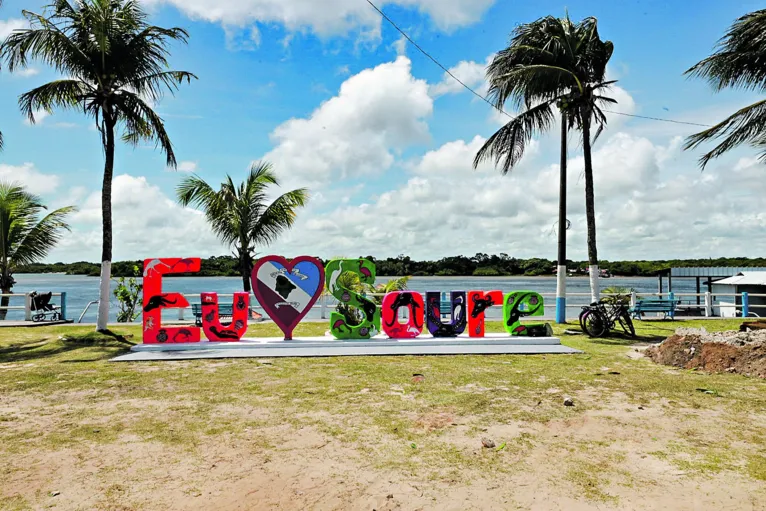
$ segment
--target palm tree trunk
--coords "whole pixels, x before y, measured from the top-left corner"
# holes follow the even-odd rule
[[[590,133],[590,112],[588,107],[583,107],[581,111],[582,118],[583,140],[583,147],[585,167],[585,193],[587,229],[587,240],[591,295],[592,302],[598,301],[600,297],[599,286],[599,272],[597,248],[594,188]]]
[[[560,324],[566,323],[566,279],[567,275],[566,256],[566,240],[567,220],[566,216],[567,200],[567,135],[566,114],[562,110],[561,115],[561,148],[560,171],[559,210],[558,253],[557,280],[556,309],[556,322]]]
[[[110,298],[111,265],[112,257],[112,182],[113,178],[115,145],[114,132],[115,123],[109,115],[104,111],[105,119],[104,125],[105,129],[105,162],[102,192],[102,252],[101,275],[97,325],[97,331],[103,331],[107,330],[109,316]]]
[[[243,282],[243,290],[249,293],[251,290],[251,286],[250,277],[251,269],[247,267],[249,266],[246,257],[242,256],[240,259],[241,274]]]

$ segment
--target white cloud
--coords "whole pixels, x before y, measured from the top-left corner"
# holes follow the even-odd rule
[[[300,186],[316,186],[327,184],[329,179],[346,178],[383,172],[395,162],[395,153],[414,143],[427,141],[429,133],[425,119],[432,114],[433,102],[427,91],[427,82],[413,78],[411,71],[411,61],[405,57],[399,57],[393,62],[385,63],[352,76],[342,84],[338,95],[325,102],[306,119],[292,119],[277,127],[271,135],[276,147],[264,157],[292,179],[300,180]]]
[[[34,124],[26,117],[23,122],[28,126],[39,125],[43,124],[44,120],[51,115],[47,111],[43,110],[37,110],[33,112],[33,117],[35,122]]]
[[[16,166],[0,163],[0,181],[13,182],[17,182],[25,186],[29,192],[43,195],[53,193],[57,188],[60,180],[59,176],[51,174],[45,174],[39,171],[33,163],[25,163],[19,166]]]
[[[406,50],[408,41],[403,35],[393,43],[392,47],[396,52],[397,56],[402,56],[406,55]]]
[[[219,255],[228,252],[217,240],[208,226],[202,213],[182,207],[172,200],[156,186],[149,183],[145,177],[123,174],[115,177],[113,183],[113,198],[114,260],[138,259],[148,257],[181,257]],[[62,260],[97,260],[101,245],[101,192],[93,192],[80,202],[80,211],[72,215],[73,233],[60,243],[51,259]],[[69,191],[72,198],[79,199],[83,190],[73,189]]]
[[[449,72],[469,87],[475,90],[484,97],[487,93],[488,87],[486,80],[486,68],[491,62],[495,54],[488,56],[484,63],[478,63],[474,61],[462,61],[449,69]],[[447,73],[444,73],[441,82],[430,86],[429,91],[432,96],[436,97],[447,94],[454,94],[463,92],[467,92],[464,86]]]
[[[275,246],[275,251],[296,254],[311,246],[311,253],[389,256],[405,253],[415,258],[438,258],[454,254],[506,252],[521,257],[555,257],[558,196],[557,131],[532,144],[524,160],[506,177],[487,164],[474,171],[471,162],[485,138],[451,141],[405,164],[409,179],[359,203],[337,200],[335,208],[300,217],[297,227]],[[766,218],[760,199],[766,194],[765,165],[752,156],[723,158],[717,167],[700,173],[696,163],[697,154],[681,151],[682,137],[678,135],[652,140],[624,127],[606,132],[593,151],[599,250],[601,259],[684,257],[711,257],[736,254],[756,256],[766,250]],[[573,226],[568,233],[569,257],[583,259],[587,256],[584,199],[581,147],[574,142],[570,144],[568,214]],[[633,104],[627,92],[624,103]]]
[[[356,0],[324,0],[320,2],[313,0],[145,0],[146,4],[155,5],[168,4],[173,5],[190,17],[237,27],[242,27],[255,23],[265,24],[276,23],[283,25],[290,32],[310,31],[322,37],[343,36],[355,31],[366,37],[377,38],[380,32],[381,17],[367,2]],[[381,0],[377,4],[382,10],[387,5],[397,5],[415,9],[429,16],[438,29],[448,31],[477,22],[495,0]]]
[[[14,18],[4,20],[0,20],[0,42],[4,41],[13,31],[26,28],[30,25],[23,19]]]
[[[182,161],[178,163],[177,170],[181,172],[196,172],[198,168],[198,163],[191,161]]]
[[[21,69],[14,71],[13,76],[25,78],[35,76],[39,74],[40,70],[36,68],[27,68],[25,69]]]

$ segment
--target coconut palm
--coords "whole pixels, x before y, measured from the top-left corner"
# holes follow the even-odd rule
[[[271,186],[280,186],[271,164],[264,162],[258,162],[253,164],[246,180],[237,186],[229,174],[217,190],[196,175],[185,178],[177,187],[178,202],[185,206],[190,205],[204,211],[205,215],[213,230],[222,242],[234,248],[236,256],[239,260],[241,274],[243,281],[243,289],[247,292],[251,291],[250,278],[256,246],[270,244],[294,224],[297,214],[297,209],[305,206],[308,201],[308,191],[304,188],[294,190],[284,193],[268,205],[268,193]]]
[[[362,282],[358,274],[351,272],[344,272],[338,278],[338,284],[354,292],[364,295],[370,295],[369,299],[373,301],[379,308],[382,303],[383,296],[388,293],[408,290],[409,276],[394,278],[384,283],[373,285]],[[339,302],[336,307],[337,311],[344,316],[347,324],[354,326],[361,324],[365,316],[360,309],[350,307],[346,304]]]
[[[163,28],[150,25],[137,0],[57,0],[47,7],[44,15],[22,11],[31,28],[14,32],[7,38],[0,51],[10,71],[25,67],[30,59],[36,59],[55,68],[64,77],[36,88],[20,96],[19,103],[22,112],[34,123],[34,112],[41,109],[51,113],[54,108],[79,110],[94,118],[100,135],[105,158],[102,194],[102,265],[97,330],[106,330],[108,320],[112,250],[112,217],[111,204],[116,128],[124,128],[122,140],[134,146],[143,141],[154,141],[165,154],[168,166],[176,167],[176,158],[162,119],[152,108],[152,104],[160,100],[166,91],[173,93],[184,82],[196,77],[188,72],[168,70],[169,42],[174,41],[186,42],[189,34],[181,28]]]
[[[40,218],[41,214],[47,209],[40,198],[30,193],[17,183],[0,182],[0,293],[10,294],[15,283],[13,273],[17,268],[37,262],[46,257],[59,241],[65,231],[69,231],[69,226],[65,221],[67,216],[76,211],[75,207],[66,207],[55,210]],[[3,297],[0,302],[3,307],[8,307],[9,297]],[[4,320],[8,309],[2,308],[0,312],[0,320]]]
[[[520,113],[488,139],[476,156],[474,163],[475,168],[483,161],[490,160],[506,175],[521,161],[527,144],[536,136],[550,129],[554,121],[554,107],[562,112],[562,193],[559,229],[566,229],[565,198],[566,129],[578,129],[582,135],[585,169],[585,183],[588,250],[591,278],[591,289],[594,301],[598,298],[598,264],[591,145],[606,124],[606,117],[601,107],[617,101],[604,95],[609,86],[616,81],[605,81],[606,67],[613,53],[613,43],[600,40],[596,18],[590,17],[574,24],[567,16],[563,18],[549,16],[521,25],[514,30],[509,46],[496,55],[487,70],[490,99],[497,108],[501,108],[508,102]],[[562,257],[558,264],[566,265]]]
[[[685,72],[689,76],[705,78],[717,92],[729,88],[766,91],[766,9],[762,9],[748,14],[737,19],[717,45],[717,51]],[[766,100],[761,100],[736,112],[721,122],[710,128],[687,138],[685,149],[695,148],[703,143],[716,139],[723,139],[720,143],[701,158],[700,163],[703,168],[713,159],[744,143],[752,144],[761,151],[760,157],[762,161],[766,160]]]

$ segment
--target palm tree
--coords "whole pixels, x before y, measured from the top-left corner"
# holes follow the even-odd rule
[[[595,301],[598,296],[598,266],[591,143],[598,137],[607,121],[601,107],[617,102],[603,94],[614,81],[605,81],[606,67],[613,53],[613,43],[600,40],[596,18],[590,17],[574,24],[567,16],[563,18],[548,16],[520,26],[514,30],[509,46],[496,55],[487,70],[490,99],[499,110],[510,100],[514,108],[523,111],[488,139],[475,157],[474,168],[487,159],[493,161],[505,176],[521,160],[526,146],[535,136],[550,129],[554,119],[554,106],[562,112],[562,169],[559,230],[566,230],[565,195],[566,129],[578,129],[582,135],[585,169],[586,212],[592,296]],[[559,265],[565,265],[565,255],[560,252]],[[594,137],[592,133],[593,126],[598,126]]]
[[[111,204],[115,146],[115,128],[124,128],[122,140],[134,146],[143,141],[154,141],[166,155],[168,167],[176,167],[176,158],[162,119],[152,108],[152,103],[159,101],[165,91],[175,92],[182,83],[196,77],[188,72],[168,70],[169,43],[174,40],[186,42],[189,34],[181,28],[168,29],[149,25],[137,0],[56,0],[47,8],[46,15],[22,11],[32,28],[15,32],[7,38],[0,51],[10,70],[25,67],[30,59],[37,59],[53,67],[65,77],[38,87],[20,96],[19,103],[22,112],[34,123],[34,111],[42,109],[51,113],[56,108],[79,110],[94,118],[100,135],[105,158],[102,192],[102,265],[97,330],[102,331],[107,327],[109,308],[112,249],[112,217]]]
[[[69,226],[65,220],[69,214],[75,212],[76,208],[71,206],[58,209],[39,219],[40,214],[47,209],[40,198],[28,192],[21,185],[14,183],[0,182],[0,293],[10,294],[15,283],[13,272],[19,267],[37,262],[46,257],[62,237],[63,231],[69,231]],[[0,305],[7,308],[10,297],[3,297],[0,301]],[[0,312],[0,320],[4,320],[8,309],[2,308]]]
[[[685,72],[686,75],[704,78],[710,83],[716,92],[729,88],[764,91],[766,82],[766,8],[748,14],[737,19],[722,39],[718,41],[717,49],[714,53]],[[744,143],[752,144],[761,151],[760,157],[761,161],[766,161],[766,100],[761,100],[736,112],[721,122],[710,128],[687,138],[684,148],[691,149],[711,140],[722,138],[721,142],[701,158],[700,163],[703,169],[713,159]]]
[[[207,219],[215,233],[223,243],[233,247],[239,260],[244,292],[251,291],[250,278],[256,246],[269,244],[276,240],[280,234],[293,226],[297,215],[296,210],[305,206],[308,201],[308,191],[304,188],[294,190],[284,193],[268,205],[268,190],[271,185],[279,187],[279,183],[270,163],[260,162],[253,164],[246,180],[237,186],[229,174],[217,191],[202,179],[196,175],[185,178],[177,187],[178,202],[184,206],[190,205],[204,211]]]
[[[367,297],[371,300],[380,308],[384,295],[393,292],[407,290],[410,276],[394,278],[384,283],[373,285],[362,282],[358,274],[351,272],[344,272],[338,278],[338,284],[354,292],[364,295],[374,295]],[[346,304],[339,302],[336,307],[337,311],[344,316],[346,323],[352,326],[360,325],[364,318],[363,312],[359,309],[350,307]],[[329,291],[325,288],[324,292],[329,295]],[[333,259],[344,259],[341,257]]]

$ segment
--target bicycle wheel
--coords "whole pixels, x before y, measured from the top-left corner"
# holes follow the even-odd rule
[[[590,337],[595,338],[603,336],[607,330],[607,323],[602,315],[599,311],[592,310],[587,312],[583,318],[584,330]]]
[[[581,312],[579,316],[579,323],[581,327],[581,331],[585,333],[585,329],[584,318],[587,313],[591,311],[592,310],[586,307],[583,307]]]
[[[626,334],[630,335],[632,337],[636,337],[635,329],[631,318],[629,314],[626,312],[621,314],[618,318],[619,322]]]

